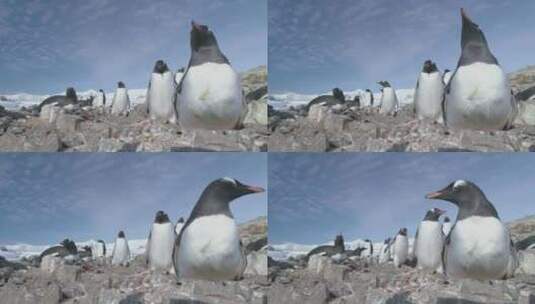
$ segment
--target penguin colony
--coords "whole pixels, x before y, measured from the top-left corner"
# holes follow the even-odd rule
[[[157,211],[147,239],[145,257],[147,267],[151,272],[174,273],[178,279],[185,278],[216,281],[221,280],[237,280],[242,278],[247,264],[247,257],[239,235],[238,227],[230,209],[230,203],[236,199],[245,195],[264,192],[263,188],[246,185],[233,178],[224,177],[211,182],[202,192],[189,217],[185,222],[181,216],[174,225],[164,211]],[[79,251],[73,241],[66,239],[60,245],[49,248],[42,253],[40,258],[49,255],[65,257],[71,255],[76,255],[106,262],[106,244],[101,240],[95,241],[92,245],[87,247],[83,253]],[[111,265],[119,267],[128,267],[132,257],[125,231],[120,231],[115,240],[111,254]],[[343,245],[343,239],[339,242]]]
[[[513,122],[518,112],[518,105],[509,85],[507,76],[496,58],[492,53],[482,30],[468,16],[465,10],[461,9],[462,28],[461,33],[461,52],[456,69],[451,72],[448,68],[441,74],[436,63],[429,59],[424,62],[416,83],[413,102],[413,111],[416,119],[424,119],[443,124],[449,128],[458,129],[467,129],[491,131],[496,130],[506,130],[513,127]],[[395,115],[399,110],[399,103],[394,87],[387,81],[378,81],[381,88],[380,99],[378,105],[379,113],[385,115]],[[358,95],[360,103],[364,106],[374,106],[373,94],[369,88]],[[332,104],[332,99],[327,100],[322,96],[325,100],[316,99],[315,103],[324,102],[328,105]],[[519,93],[517,99],[527,99]],[[312,102],[307,105],[307,110],[311,106]]]
[[[393,237],[385,239],[383,244],[374,250],[371,240],[365,240],[363,245],[353,251],[344,249],[343,239],[339,236],[343,243],[332,246],[320,246],[308,253],[307,259],[312,255],[319,254],[329,256],[340,253],[349,256],[359,256],[369,263],[391,263],[396,267],[412,266],[429,273],[444,273],[447,277],[460,279],[467,278],[482,280],[504,279],[512,277],[518,265],[518,259],[517,250],[528,247],[534,240],[528,239],[519,241],[516,245],[512,242],[509,230],[501,220],[495,208],[478,186],[472,182],[463,180],[456,180],[441,190],[427,194],[425,198],[433,200],[443,200],[454,205],[458,208],[457,219],[452,223],[448,217],[441,218],[447,212],[438,208],[429,209],[417,226],[413,241],[411,243],[408,228],[402,227]]]
[[[147,112],[152,120],[158,120],[166,123],[179,124],[185,129],[200,129],[217,130],[234,129],[240,127],[240,120],[247,106],[243,95],[240,77],[231,65],[229,60],[221,51],[214,33],[206,26],[192,21],[191,25],[190,40],[191,55],[186,69],[182,68],[178,69],[176,73],[172,72],[163,60],[157,60],[153,69],[148,86],[145,104]],[[119,81],[111,102],[107,102],[105,93],[102,89],[86,104],[117,116],[127,116],[131,109],[131,104],[125,82]],[[39,111],[45,104],[62,105],[80,103],[73,88],[69,88],[65,96],[53,96],[48,98],[39,105]]]

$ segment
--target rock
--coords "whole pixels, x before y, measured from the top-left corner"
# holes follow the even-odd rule
[[[61,267],[63,267],[65,263],[63,259],[61,258],[50,255],[46,255],[41,259],[41,263],[40,268],[43,272],[49,273],[53,273]]]
[[[57,117],[56,120],[56,128],[61,132],[65,133],[69,133],[76,132],[80,130],[80,125],[83,120],[78,116],[76,115],[67,114],[63,112],[60,112]]]
[[[243,121],[243,125],[252,124],[256,124],[260,125],[267,126],[268,122],[267,105],[267,100],[255,100],[250,102],[247,106],[247,112]]]
[[[535,100],[528,100],[530,101],[525,101],[519,102],[519,112],[516,118],[514,123],[516,124],[531,125],[535,125]]]
[[[521,251],[519,254],[519,266],[517,269],[517,273],[531,275],[535,275],[535,249],[529,249],[527,250]]]
[[[267,262],[267,255],[264,253],[252,252],[247,255],[247,266],[245,272],[245,274],[250,275],[267,276],[268,269]]]
[[[332,262],[330,258],[326,256],[320,255],[322,254],[319,254],[315,255],[311,255],[308,261],[307,269],[311,274],[318,275],[323,273],[328,264],[332,264]]]

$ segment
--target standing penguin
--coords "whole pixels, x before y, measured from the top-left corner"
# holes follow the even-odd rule
[[[443,75],[442,79],[444,84],[444,86],[446,86],[448,85],[452,75],[452,73],[449,69],[445,69]]]
[[[380,252],[379,259],[379,263],[386,263],[388,262],[390,258],[391,242],[391,238],[386,238],[388,239],[385,239]]]
[[[106,97],[104,91],[101,89],[100,88],[93,102],[93,106],[96,107],[105,107],[106,103]]]
[[[180,217],[177,222],[175,226],[175,232],[177,236],[179,235],[184,225],[184,218],[182,217]]]
[[[379,114],[394,115],[397,113],[399,105],[397,97],[395,91],[391,86],[388,81],[381,81],[377,83],[383,86],[382,91]]]
[[[452,224],[449,217],[447,215],[444,219],[444,224],[443,222],[442,228],[444,236],[448,236],[449,232],[451,231],[452,225]]]
[[[127,266],[129,265],[130,257],[130,250],[128,245],[128,241],[126,240],[125,235],[123,231],[120,231],[117,238],[116,238],[112,254],[112,265],[116,266],[118,265],[123,266]]]
[[[401,228],[396,236],[395,236],[393,244],[393,255],[394,265],[399,268],[406,262],[408,257],[409,245],[407,235],[407,228]]]
[[[263,192],[263,188],[245,185],[232,178],[221,178],[210,183],[205,189],[201,195],[175,243],[173,257],[175,272],[178,278],[186,278],[210,280],[231,280],[241,278],[247,264],[245,252],[239,236],[238,229],[230,209],[230,202],[244,195]]]
[[[147,107],[151,120],[161,119],[161,120],[175,124],[177,120],[177,116],[175,107],[176,103],[176,89],[175,76],[169,69],[166,63],[162,60],[158,60],[155,64],[151,77],[147,93]]]
[[[103,240],[99,240],[97,241],[92,243],[91,249],[92,255],[92,256],[94,259],[101,258],[106,256],[106,245],[104,241]]]
[[[372,258],[374,253],[373,243],[368,239],[364,240],[365,244],[364,249],[361,253],[361,257],[365,257],[368,261],[371,261]]]
[[[507,76],[490,50],[484,35],[478,26],[466,14],[461,8],[462,22],[462,31],[461,42],[462,52],[456,69],[446,89],[444,103],[443,101],[444,119],[447,126],[458,129],[497,130],[510,128],[517,112],[517,106],[510,88]]]
[[[442,255],[444,271],[449,276],[457,278],[469,278],[483,280],[502,279],[507,273],[512,248],[510,235],[506,227],[500,220],[496,210],[478,186],[471,182],[462,180],[456,180],[440,191],[427,194],[426,198],[446,200],[456,205],[459,209],[456,221],[445,241],[444,251]]]
[[[435,63],[430,60],[426,60],[423,66],[422,72],[420,74],[416,86],[414,98],[414,110],[418,119],[430,119],[437,122],[442,120],[442,103],[444,91],[444,86],[442,78]]]
[[[147,242],[146,254],[147,256],[147,262],[151,271],[159,270],[168,271],[172,268],[172,254],[176,236],[175,233],[174,226],[170,221],[167,214],[162,211],[158,211],[153,222]]]
[[[188,67],[178,88],[178,100],[177,111],[180,115],[180,125],[187,129],[208,129],[213,130],[232,129],[237,127],[242,112],[245,106],[239,75],[234,70],[225,56],[220,50],[213,32],[209,30],[207,26],[192,22],[191,37],[191,56]]]
[[[418,269],[422,269],[433,272],[442,270],[442,251],[444,243],[444,236],[442,230],[442,225],[439,221],[439,218],[445,211],[438,208],[433,208],[428,210],[422,222],[418,226],[414,242],[414,251],[417,262]]]
[[[360,98],[362,106],[369,106],[373,107],[374,101],[374,99],[373,94],[370,89],[366,89],[365,91],[360,94]]]
[[[130,102],[127,89],[122,81],[121,81],[119,82],[118,83],[118,88],[117,88],[112,101],[111,110],[111,114],[116,115],[127,115],[130,110]]]

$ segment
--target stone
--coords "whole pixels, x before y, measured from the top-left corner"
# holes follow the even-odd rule
[[[53,256],[51,255],[45,255],[41,260],[41,262],[40,269],[44,272],[52,274],[53,273],[58,269],[63,266],[64,266],[65,262],[62,258]]]
[[[245,274],[250,275],[267,276],[267,255],[264,253],[252,252],[247,255],[247,266],[245,272]]]
[[[535,249],[530,249],[522,251],[519,254],[519,266],[517,269],[517,273],[521,274],[534,275],[535,275]]]

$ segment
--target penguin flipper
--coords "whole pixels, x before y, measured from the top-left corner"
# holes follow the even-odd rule
[[[415,236],[413,247],[413,255],[416,256],[417,248],[417,242],[419,231],[419,225],[418,225]]]
[[[450,230],[450,231],[446,237],[443,248],[442,249],[442,268],[445,275],[447,276],[447,248],[448,246],[451,242],[451,236],[456,224],[454,224]]]
[[[239,247],[240,245],[240,250],[242,257],[242,262],[240,270],[238,277],[239,280],[243,279],[243,276],[246,269],[248,263],[247,260],[247,254],[245,246],[243,246],[243,243],[241,239],[240,238]]]
[[[152,231],[151,230],[147,239],[146,252],[145,251],[146,259],[146,265],[149,265],[150,248],[151,240]]]
[[[182,86],[183,82],[186,77],[191,65],[191,58],[190,61],[188,64],[188,66],[184,72],[184,74],[183,74],[179,84],[177,84],[177,93],[180,94],[182,90]]]

